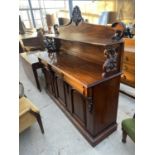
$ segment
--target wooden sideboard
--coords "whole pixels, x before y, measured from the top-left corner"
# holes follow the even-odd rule
[[[47,52],[43,52],[38,55],[39,62],[45,77],[47,92],[50,96],[79,130],[92,146],[94,146],[117,129],[117,122],[116,124],[119,92],[120,81],[120,77],[122,73],[122,69],[124,46],[124,42],[121,40],[116,40],[115,30],[113,28],[99,25],[84,23],[80,13],[79,8],[75,7],[72,16],[71,22],[67,25],[58,27],[55,34],[47,34],[46,37],[51,40],[52,44],[51,45],[53,50]]]
[[[128,85],[132,87],[135,87],[135,39],[128,38],[124,38],[124,44],[125,42],[124,51],[123,66],[123,73],[121,77],[121,82]]]

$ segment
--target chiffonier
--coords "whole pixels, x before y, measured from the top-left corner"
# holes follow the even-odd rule
[[[38,60],[38,64],[42,69],[45,79],[47,92],[49,95],[66,115],[88,141],[93,146],[94,146],[117,129],[117,113],[120,81],[122,70],[124,46],[124,42],[121,38],[122,34],[110,27],[85,23],[82,17],[79,8],[75,7],[73,11],[71,20],[66,26],[55,26],[55,34],[46,34],[45,36],[49,43],[48,52],[41,52],[37,54]]]

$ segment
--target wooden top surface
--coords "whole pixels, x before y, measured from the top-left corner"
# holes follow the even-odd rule
[[[102,65],[99,65],[86,61],[74,56],[61,52],[53,57],[54,58],[49,58],[47,52],[43,52],[38,55],[38,57],[47,63],[51,65],[52,68],[65,76],[68,76],[70,79],[75,80],[80,83],[86,87],[88,87],[96,83],[103,81],[103,78],[101,77],[102,71],[103,73]]]
[[[115,34],[115,30],[112,28],[108,26],[98,25],[86,23],[81,23],[77,26],[76,27],[74,23],[68,25],[62,26],[61,26],[58,28],[59,34],[48,34],[44,35],[47,37],[51,37],[63,40],[74,41],[78,42],[87,43],[95,45],[105,46],[114,44],[122,42],[122,40],[118,41],[116,41],[112,40],[113,35]]]

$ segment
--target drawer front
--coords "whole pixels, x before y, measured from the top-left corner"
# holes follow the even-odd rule
[[[124,72],[121,77],[121,82],[126,84],[132,87],[135,87],[135,74],[130,73],[128,72]]]
[[[128,72],[132,74],[135,74],[135,65],[134,64],[130,64],[124,63],[123,66],[123,72]]]
[[[87,89],[85,89],[83,85],[80,83],[72,79],[67,76],[64,75],[64,81],[65,81],[69,84],[75,89],[81,93],[82,94],[86,96],[87,94]]]
[[[135,64],[135,53],[133,52],[124,52],[124,55],[123,62],[133,64]]]

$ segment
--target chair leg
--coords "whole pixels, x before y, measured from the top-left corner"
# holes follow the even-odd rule
[[[41,118],[40,113],[38,113],[31,111],[31,113],[35,116],[37,120],[42,133],[43,134],[44,134],[44,130]]]
[[[37,115],[37,120],[41,130],[42,134],[44,134],[44,130],[41,118],[40,114]]]
[[[122,142],[125,143],[126,143],[127,134],[125,130],[122,129]]]

